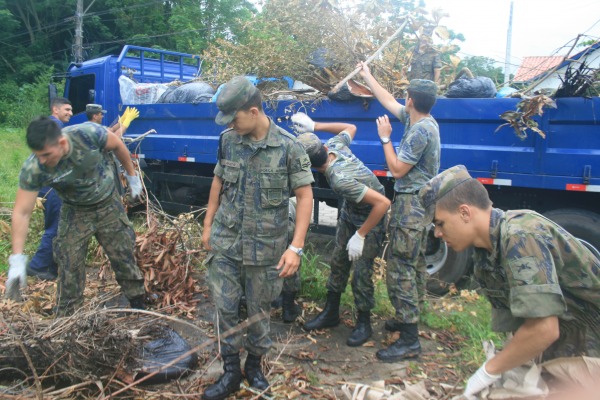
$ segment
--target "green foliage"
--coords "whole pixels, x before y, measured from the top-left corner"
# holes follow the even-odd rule
[[[302,264],[300,269],[301,285],[301,296],[308,297],[316,300],[325,299],[327,290],[325,286],[330,272],[330,268],[328,265],[321,261],[321,257],[309,245],[304,249],[306,250],[302,260]]]

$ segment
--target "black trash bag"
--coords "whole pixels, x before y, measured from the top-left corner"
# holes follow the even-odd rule
[[[330,91],[326,94],[328,98],[334,101],[347,102],[355,101],[359,100],[359,98],[350,92],[350,91],[347,85],[343,85],[337,92]]]
[[[210,102],[216,91],[207,83],[203,82],[190,82],[174,88],[170,88],[162,94],[157,103],[191,103],[193,104]]]
[[[148,328],[140,330],[139,336],[148,336],[156,338],[143,344],[141,351],[141,370],[136,374],[136,379],[149,375],[179,357],[191,350],[190,344],[176,332],[168,326],[156,325]],[[192,353],[169,367],[144,381],[145,384],[150,384],[163,383],[173,379],[177,379],[190,373],[196,365],[198,360],[196,353]]]
[[[487,77],[475,77],[471,78],[465,77],[461,77],[450,84],[445,94],[446,98],[493,98],[496,94],[496,89],[495,85],[491,79]]]

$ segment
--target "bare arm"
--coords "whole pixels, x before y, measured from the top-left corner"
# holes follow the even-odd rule
[[[119,137],[108,130],[107,135],[107,142],[104,149],[106,151],[113,151],[117,158],[120,162],[129,176],[133,176],[137,174],[136,173],[131,159],[129,150]]]
[[[535,318],[527,319],[516,332],[514,336],[504,349],[487,362],[486,367],[487,372],[491,374],[499,374],[521,365],[539,355],[558,339],[560,333],[559,326],[558,317],[553,316],[542,318]]]
[[[296,212],[296,222],[293,239],[291,245],[298,248],[303,248],[305,243],[306,234],[309,226],[312,209],[313,199],[312,189],[310,185],[304,185],[294,190],[297,201]],[[287,249],[282,256],[277,267],[278,270],[282,269],[279,276],[284,278],[292,275],[297,271],[300,264],[300,257],[293,251]]]
[[[314,126],[315,131],[322,131],[332,133],[337,135],[343,131],[346,131],[353,140],[357,129],[355,125],[347,123],[338,122],[328,123],[319,122],[315,122],[315,128]]]
[[[404,106],[399,103],[386,89],[382,87],[372,75],[368,66],[364,62],[360,62],[357,66],[362,68],[360,72],[361,76],[365,82],[369,87],[377,99],[387,110],[395,116],[399,115]]]
[[[387,212],[391,203],[389,199],[373,189],[368,189],[368,190],[361,202],[366,203],[372,206],[371,211],[362,226],[357,231],[363,238],[378,224]]]
[[[15,205],[13,209],[12,218],[11,234],[12,236],[12,254],[21,254],[23,253],[30,220],[37,198],[37,192],[28,191],[21,189],[17,190]]]
[[[395,179],[398,179],[403,177],[412,169],[413,165],[404,162],[398,159],[396,152],[391,141],[388,143],[382,145],[386,162],[390,172]],[[380,116],[376,121],[378,130],[378,135],[381,137],[390,137],[392,132],[392,127],[388,115]]]
[[[209,242],[213,220],[217,210],[220,204],[220,195],[223,183],[222,179],[215,175],[212,182],[206,211],[204,217],[204,227],[202,237],[202,243],[205,249],[210,251],[212,249]]]

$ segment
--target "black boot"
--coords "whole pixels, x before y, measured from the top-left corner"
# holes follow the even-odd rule
[[[282,318],[284,323],[290,323],[294,322],[299,315],[300,314],[300,310],[299,306],[295,302],[296,292],[286,291],[282,291]]]
[[[386,320],[384,327],[387,331],[396,332],[400,332],[403,324],[400,322],[394,319],[389,319],[391,320]]]
[[[372,330],[370,318],[370,311],[359,311],[356,325],[347,341],[347,345],[353,347],[361,346],[363,344],[370,338],[372,334]]]
[[[337,326],[340,322],[339,315],[339,309],[341,293],[331,292],[327,292],[327,300],[323,311],[313,319],[305,323],[303,327],[307,330],[314,330]]]
[[[129,299],[131,309],[135,309],[144,310],[145,308],[144,295],[140,295]]]
[[[282,308],[283,296],[281,292],[278,297],[274,300],[271,303],[271,308],[274,309]]]
[[[397,362],[405,359],[418,357],[422,351],[418,337],[418,324],[401,324],[401,330],[400,339],[391,344],[388,348],[377,351],[376,356],[379,359],[384,362]]]
[[[262,392],[266,390],[269,386],[268,382],[262,371],[261,362],[262,357],[248,353],[245,363],[244,368],[244,373],[247,380],[250,386]]]
[[[223,355],[224,368],[224,374],[219,378],[217,382],[207,387],[203,393],[202,398],[206,400],[221,400],[226,398],[239,390],[243,378],[240,363],[240,358],[238,353],[230,355]]]

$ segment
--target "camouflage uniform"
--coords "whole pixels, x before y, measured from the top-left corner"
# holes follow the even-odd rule
[[[328,292],[343,293],[346,287],[352,265],[346,247],[349,241],[354,234],[364,223],[372,209],[372,205],[360,203],[370,188],[385,196],[385,190],[374,174],[349,149],[352,139],[347,132],[341,132],[326,143],[328,153],[337,155],[335,159],[329,164],[324,174],[332,190],[343,199],[341,210],[336,229],[336,242],[331,261],[331,272],[327,284]],[[384,217],[366,236],[362,256],[354,262],[354,271],[351,283],[356,305],[358,311],[370,311],[374,306],[374,286],[372,281],[373,265],[374,259],[381,249],[385,233],[386,218]]]
[[[291,292],[296,293],[300,291],[301,285],[301,280],[300,273],[301,263],[298,269],[298,271],[291,276],[284,278],[282,291],[287,292]],[[288,221],[288,243],[292,242],[295,229],[295,206],[291,200],[289,204]]]
[[[600,261],[583,245],[560,226],[530,210],[514,210],[505,212],[493,208],[490,221],[490,237],[493,247],[491,253],[478,247],[474,249],[475,277],[492,305],[492,330],[504,332],[515,331],[527,318],[541,318],[554,315],[559,318],[560,338],[543,353],[543,360],[584,355],[595,357],[600,357]]]
[[[407,74],[407,78],[410,80],[417,79],[424,79],[434,81],[434,70],[442,67],[441,59],[439,53],[429,47],[428,50],[423,53],[414,53],[410,64],[410,68]]]
[[[227,130],[222,133],[219,158],[213,174],[223,179],[222,195],[211,229],[210,244],[213,250],[209,262],[209,279],[219,318],[219,327],[222,333],[238,325],[239,302],[245,289],[248,317],[264,312],[265,318],[249,326],[244,346],[248,352],[257,355],[264,355],[271,346],[269,320],[270,304],[281,292],[282,280],[276,267],[288,244],[288,204],[291,190],[311,184],[313,180],[308,157],[295,138],[271,121],[269,130],[265,139],[254,143],[249,137],[237,135],[233,130]],[[239,332],[221,340],[222,354],[235,354],[241,349],[244,332]]]
[[[70,150],[68,155],[53,168],[43,167],[33,153],[25,162],[21,170],[19,181],[20,188],[29,191],[36,191],[45,185],[54,188],[63,201],[57,237],[54,241],[54,257],[59,267],[59,276],[57,296],[58,313],[69,313],[83,304],[83,292],[85,285],[85,260],[90,237],[94,235],[106,253],[125,296],[130,299],[144,294],[144,281],[133,254],[135,242],[135,234],[122,205],[115,195],[115,185],[112,171],[103,151],[107,141],[107,129],[97,124],[81,124],[64,128],[62,132],[69,142]]]
[[[398,116],[405,125],[405,132],[398,150],[398,160],[413,166],[405,176],[396,180],[394,187],[396,193],[394,202],[392,206],[389,226],[390,242],[387,254],[387,271],[386,280],[389,298],[396,311],[396,319],[402,323],[417,323],[419,318],[419,298],[423,296],[426,277],[426,264],[424,258],[424,247],[425,231],[427,224],[424,219],[425,211],[418,196],[418,190],[438,173],[440,162],[440,148],[439,127],[434,118],[430,116],[422,119],[411,126],[408,114],[403,107]]]

